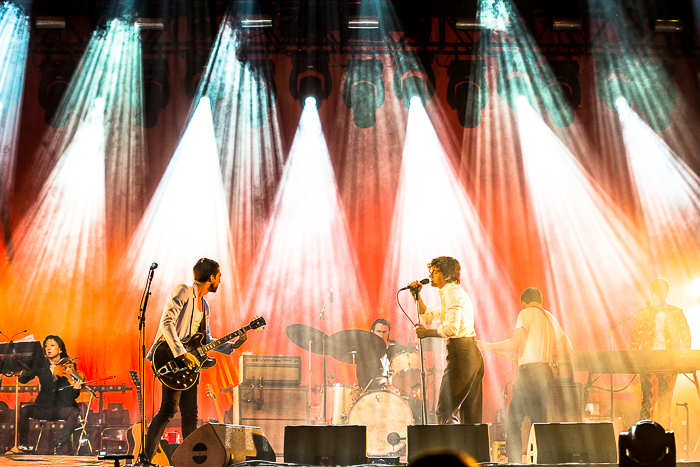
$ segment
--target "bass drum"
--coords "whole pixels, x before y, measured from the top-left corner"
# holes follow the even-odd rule
[[[411,408],[401,396],[388,391],[374,391],[361,396],[351,408],[348,418],[349,425],[367,425],[367,454],[371,456],[380,456],[398,452],[406,445],[407,426],[413,424],[413,418]],[[396,433],[401,439],[394,445],[390,444],[388,438],[393,434],[392,438],[396,438]]]

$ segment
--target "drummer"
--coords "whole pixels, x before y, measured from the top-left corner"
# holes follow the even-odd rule
[[[389,383],[390,367],[391,359],[396,355],[409,349],[399,344],[394,340],[390,339],[391,324],[387,319],[379,318],[374,321],[370,328],[370,332],[377,335],[382,338],[386,346],[386,352],[382,355],[380,359],[363,357],[362,353],[358,354],[357,365],[357,377],[359,386],[363,391],[370,391],[374,390],[385,389]]]

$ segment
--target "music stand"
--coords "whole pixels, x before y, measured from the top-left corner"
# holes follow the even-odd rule
[[[14,448],[17,448],[17,428],[19,415],[18,386],[18,378],[21,372],[25,370],[31,370],[37,361],[43,357],[43,351],[40,341],[17,342],[11,341],[9,343],[0,343],[0,374],[7,377],[15,377],[15,427]]]

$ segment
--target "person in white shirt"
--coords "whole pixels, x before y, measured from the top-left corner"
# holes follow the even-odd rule
[[[421,285],[419,281],[412,282],[409,286],[416,301],[419,313],[424,322],[429,325],[436,321],[441,322],[437,329],[428,329],[420,323],[415,325],[415,331],[418,338],[433,337],[441,337],[446,340],[447,356],[447,364],[442,379],[436,409],[436,417],[438,424],[464,424],[481,423],[483,394],[482,383],[484,372],[484,364],[481,352],[475,342],[474,313],[472,302],[465,290],[459,285],[461,268],[457,259],[441,255],[433,260],[427,265],[430,272],[431,286],[439,288],[440,305],[434,308],[427,308],[420,296]]]
[[[540,289],[532,287],[525,290],[521,295],[521,304],[523,308],[519,313],[512,337],[505,341],[495,343],[477,342],[482,350],[498,352],[517,352],[519,369],[508,414],[507,427],[507,451],[509,463],[522,463],[522,450],[521,427],[525,417],[529,416],[532,423],[547,422],[547,411],[552,382],[554,378],[553,367],[556,359],[569,361],[572,348],[570,341],[555,317],[542,307],[543,298]],[[562,378],[572,378],[569,366],[567,372]],[[559,346],[562,351],[556,351]]]

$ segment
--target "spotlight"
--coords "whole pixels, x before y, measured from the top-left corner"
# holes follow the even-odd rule
[[[49,125],[55,128],[60,128],[65,124],[68,116],[66,112],[57,116],[55,114],[60,104],[63,95],[70,86],[70,80],[78,64],[70,58],[65,60],[45,60],[40,65],[40,69],[42,73],[41,81],[39,85],[38,98],[39,103],[45,111],[45,122]]]
[[[142,97],[142,108],[137,111],[137,123],[144,128],[151,128],[157,124],[159,117],[160,111],[166,107],[169,103],[170,93],[168,79],[169,70],[168,63],[163,59],[145,59],[143,62],[143,78],[140,84],[140,89]]]
[[[517,97],[516,96],[515,102],[516,108],[519,110],[523,110],[525,107],[531,103],[529,101],[525,96],[521,95]]]
[[[619,467],[676,467],[676,450],[674,432],[665,430],[661,425],[650,420],[642,420],[633,425],[628,432],[622,432],[619,436]]]
[[[106,102],[104,98],[98,97],[94,99],[94,107],[97,109],[104,109],[106,104]]]
[[[553,122],[560,127],[568,127],[574,122],[575,116],[574,112],[581,104],[582,93],[580,84],[577,77],[579,69],[579,64],[572,60],[565,60],[561,61],[553,61],[549,62],[550,74],[548,70],[542,70],[540,74],[542,87],[549,91],[551,98],[543,99],[545,105]]]
[[[307,105],[311,107],[311,106],[316,107],[317,105],[317,101],[315,97],[307,97],[304,101],[304,107],[308,106]]]
[[[350,16],[348,22],[348,29],[379,29],[379,21],[377,16]]]
[[[293,66],[290,74],[289,87],[292,97],[299,100],[299,103],[302,107],[307,97],[315,97],[318,109],[322,104],[322,100],[328,98],[332,89],[332,80],[328,64],[329,56],[327,52],[323,52],[301,51],[293,56]]]
[[[550,0],[548,9],[551,20],[551,30],[559,32],[571,32],[582,31],[584,28],[584,6],[582,0],[569,0],[564,2],[556,0]]]
[[[625,97],[618,97],[615,101],[614,103],[615,107],[618,111],[622,111],[628,109],[630,107],[629,103]]]
[[[36,29],[66,29],[66,21],[65,17],[61,16],[37,16],[34,21],[34,25]]]
[[[435,90],[435,76],[431,65],[432,59],[432,54],[422,54],[420,55],[397,55],[395,59],[395,70],[393,82],[394,92],[397,98],[402,99],[405,107],[409,109],[409,102],[412,97],[419,97],[424,107],[426,102],[433,97]]]
[[[451,108],[457,110],[459,122],[465,128],[475,128],[481,123],[481,112],[485,107],[489,98],[489,93],[485,75],[486,71],[486,64],[481,60],[453,60],[448,68],[449,81],[447,87],[447,102]]]
[[[552,21],[552,27],[551,25],[553,31],[563,32],[582,31],[583,29],[583,20],[578,18],[553,18]]]
[[[258,15],[244,15],[239,18],[241,28],[244,29],[273,28],[273,21],[271,15],[267,14],[260,14]]]
[[[684,24],[682,20],[678,20],[655,19],[653,22],[653,32],[656,33],[667,33],[665,34],[682,33],[684,30]]]
[[[624,98],[630,107],[635,100],[632,91],[631,82],[632,80],[628,74],[617,70],[615,64],[608,63],[601,66],[596,80],[596,92],[601,99],[610,109],[617,110],[615,103],[620,98]]]
[[[462,17],[456,19],[455,26],[455,30],[471,30],[478,31],[486,28],[486,22],[480,19],[476,18],[466,18]]]
[[[137,31],[165,31],[165,26],[164,22],[162,18],[153,18],[139,17],[134,20],[134,25]]]
[[[499,96],[508,103],[512,109],[516,109],[516,99],[521,96],[526,99],[530,106],[535,107],[535,102],[537,98],[535,94],[538,88],[536,80],[540,80],[536,77],[532,77],[529,73],[538,69],[537,64],[526,65],[525,60],[518,55],[507,61],[501,61],[497,83]]]
[[[346,106],[352,109],[354,123],[361,128],[370,128],[376,121],[376,110],[380,108],[384,101],[385,95],[384,86],[381,75],[384,66],[379,60],[374,59],[370,60],[348,60],[345,71],[345,80],[343,88],[343,99]]]

